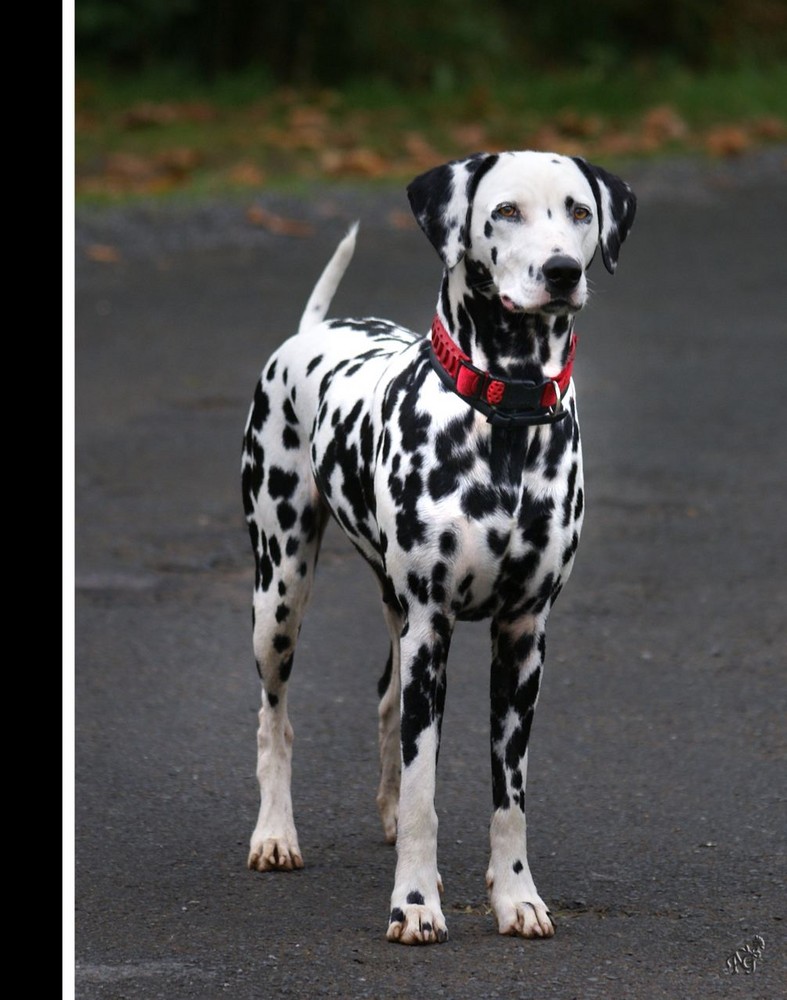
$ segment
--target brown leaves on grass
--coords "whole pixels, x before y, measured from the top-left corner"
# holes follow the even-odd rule
[[[182,147],[165,150],[152,155],[143,155],[131,152],[113,152],[106,155],[102,173],[77,179],[77,192],[96,194],[150,194],[163,193],[182,187],[188,182],[200,163],[200,153],[194,149]]]
[[[202,124],[210,124],[218,118],[217,110],[208,101],[190,102],[140,102],[133,105],[122,115],[122,123],[125,128],[133,129],[154,126],[167,126],[188,122]]]
[[[414,129],[407,122],[403,108],[388,108],[375,112],[344,106],[341,97],[329,90],[307,98],[295,91],[283,91],[247,109],[221,112],[208,102],[137,102],[116,117],[114,133],[106,129],[111,148],[99,148],[86,165],[77,161],[77,194],[108,195],[153,195],[200,184],[201,190],[262,189],[267,182],[293,178],[365,180],[406,179],[442,161],[482,150],[494,151],[504,148],[537,148],[603,159],[656,154],[665,151],[698,151],[718,157],[735,156],[758,144],[787,140],[787,124],[778,118],[716,124],[705,129],[695,129],[668,103],[647,109],[640,116],[619,121],[566,108],[538,121],[523,121],[488,99],[474,121],[447,122],[436,112],[434,120]],[[307,235],[296,220],[281,219],[256,208],[249,211],[249,222],[285,235]],[[93,139],[101,133],[101,117],[77,104],[77,150],[81,133]],[[169,146],[161,140],[176,131],[180,141]]]
[[[670,105],[660,105],[649,109],[624,126],[607,122],[596,116],[582,119],[573,112],[563,112],[533,132],[530,137],[532,147],[553,150],[572,155],[583,155],[601,158],[652,155],[662,152],[697,151],[719,157],[735,156],[765,142],[777,142],[787,140],[787,124],[781,119],[773,117],[742,122],[717,125],[705,129],[693,130],[686,120]]]
[[[324,149],[319,156],[319,162],[322,172],[329,177],[351,178],[356,177],[371,179],[378,179],[383,177],[390,171],[390,161],[383,155],[367,148],[360,147],[355,149],[344,150],[338,149]]]

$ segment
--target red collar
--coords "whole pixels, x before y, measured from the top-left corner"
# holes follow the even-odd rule
[[[496,377],[473,366],[469,358],[451,338],[439,316],[435,315],[431,329],[431,347],[430,356],[433,366],[445,385],[475,408],[484,413],[492,425],[517,426],[551,423],[562,418],[566,412],[562,405],[562,399],[570,383],[577,344],[577,335],[572,333],[568,358],[565,366],[558,375],[539,384],[527,381]]]

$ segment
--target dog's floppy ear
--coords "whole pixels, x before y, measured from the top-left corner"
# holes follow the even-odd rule
[[[574,161],[589,182],[595,198],[599,224],[599,241],[603,261],[608,271],[612,274],[616,268],[620,246],[625,240],[633,224],[636,211],[636,197],[628,185],[618,177],[601,168],[589,163],[581,157],[572,157]]]
[[[447,268],[452,268],[461,260],[467,247],[467,239],[473,197],[479,181],[498,159],[497,154],[478,153],[464,159],[456,160],[434,168],[416,177],[406,189],[412,210],[421,228],[434,246]]]

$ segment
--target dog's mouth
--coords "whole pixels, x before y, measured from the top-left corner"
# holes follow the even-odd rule
[[[550,301],[543,306],[540,311],[552,315],[564,315],[576,313],[583,307],[582,303],[578,304],[573,303],[568,299],[557,297],[553,297]]]
[[[546,314],[551,316],[572,315],[583,308],[584,303],[577,303],[568,298],[553,295],[543,302],[525,305],[521,305],[517,303],[507,295],[500,295],[500,301],[506,311],[516,314]]]

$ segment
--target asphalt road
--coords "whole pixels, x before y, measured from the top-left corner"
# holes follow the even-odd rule
[[[585,447],[587,514],[576,569],[551,618],[545,680],[533,732],[529,786],[530,861],[539,889],[557,916],[557,936],[543,943],[499,937],[484,903],[491,798],[487,741],[488,628],[483,623],[458,627],[449,662],[447,707],[438,781],[441,866],[450,939],[445,945],[412,949],[386,943],[384,933],[395,859],[376,818],[376,685],[387,643],[371,574],[333,527],[329,530],[295,664],[290,706],[296,732],[293,799],[307,868],[297,874],[255,875],[245,869],[248,840],[256,816],[255,735],[259,692],[249,636],[252,566],[239,493],[240,438],[257,373],[271,348],[294,329],[311,285],[349,220],[361,216],[360,248],[335,302],[334,315],[383,315],[426,331],[436,299],[440,262],[418,230],[401,225],[405,193],[356,196],[345,190],[268,206],[315,227],[312,237],[278,237],[245,221],[244,205],[83,215],[77,219],[76,307],[74,912],[75,994],[78,1000],[396,998],[775,998],[787,995],[785,724],[787,501],[787,328],[785,324],[787,159],[783,150],[728,166],[639,167],[627,175],[640,196],[640,213],[613,280],[595,263],[593,300],[578,324],[581,339],[575,371]],[[120,256],[114,263],[90,260],[86,249],[110,243]],[[757,934],[766,944],[753,972],[747,950]]]

